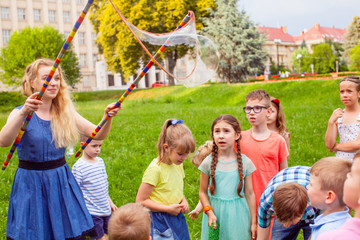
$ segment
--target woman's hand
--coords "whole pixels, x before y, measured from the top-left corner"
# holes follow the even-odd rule
[[[111,117],[112,117],[116,116],[121,108],[121,104],[120,103],[120,107],[116,107],[116,104],[114,103],[112,103],[108,105],[105,109],[105,115],[109,114],[110,116]]]
[[[35,98],[39,95],[39,92],[36,92],[29,96],[26,100],[23,107],[21,109],[24,115],[28,115],[31,112],[39,110],[40,105],[42,105],[42,101]]]

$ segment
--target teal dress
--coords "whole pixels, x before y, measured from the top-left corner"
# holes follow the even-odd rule
[[[218,162],[215,172],[216,188],[216,192],[213,196],[208,192],[210,203],[220,227],[219,239],[234,240],[251,240],[251,221],[249,208],[243,191],[241,192],[242,198],[237,194],[237,187],[239,183],[239,177],[237,160],[236,159],[232,161],[218,161]],[[249,158],[242,154],[243,168],[243,174],[244,178],[256,170],[254,165]],[[206,214],[203,214],[201,237],[202,240],[206,240],[209,239],[209,235],[208,218]],[[210,168],[212,159],[210,154],[202,163],[199,168],[202,172],[210,176]],[[209,186],[210,186],[211,179],[210,177]]]

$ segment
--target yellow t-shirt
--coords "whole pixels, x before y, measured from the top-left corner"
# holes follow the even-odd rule
[[[142,182],[155,186],[149,198],[154,201],[161,204],[165,205],[169,205],[176,204],[180,203],[183,198],[183,179],[185,176],[182,164],[178,165],[174,164],[169,165],[162,162],[158,163],[158,159],[156,157],[150,164],[146,170],[143,177]]]

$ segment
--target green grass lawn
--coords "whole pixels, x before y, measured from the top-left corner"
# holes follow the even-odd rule
[[[219,114],[232,114],[238,118],[244,130],[251,128],[242,109],[245,104],[245,96],[252,90],[261,88],[266,90],[271,95],[280,99],[287,119],[287,126],[291,134],[291,150],[289,162],[289,166],[300,165],[311,165],[320,158],[332,155],[325,147],[324,138],[328,119],[334,109],[342,106],[339,97],[338,88],[339,80],[320,80],[318,81],[300,81],[229,85],[223,84],[205,85],[192,88],[177,86],[134,91],[123,104],[123,108],[113,122],[112,131],[104,142],[100,156],[105,160],[110,186],[110,195],[114,202],[118,206],[135,201],[136,195],[144,171],[148,165],[157,155],[156,143],[163,123],[167,118],[174,118],[183,119],[185,123],[192,131],[195,138],[197,147],[212,137],[210,129],[213,121]],[[75,95],[77,108],[81,115],[96,124],[100,121],[103,114],[103,110],[108,103],[116,101],[121,95],[122,91],[115,95],[113,90],[109,95],[103,92],[89,93],[79,93]],[[8,204],[12,182],[18,163],[17,155],[15,154],[6,171],[0,173],[0,239],[6,239],[6,220]],[[192,210],[198,202],[199,172],[192,164],[190,155],[189,160],[184,162],[184,167],[186,175],[184,188],[184,192]],[[197,220],[187,219],[190,233],[192,239],[200,239],[201,217]],[[2,111],[0,115],[0,127],[5,124],[9,111]],[[10,147],[8,148],[0,148],[1,163],[5,159]],[[74,165],[75,159],[68,160],[70,166]],[[117,96],[115,98],[109,99],[105,96]]]

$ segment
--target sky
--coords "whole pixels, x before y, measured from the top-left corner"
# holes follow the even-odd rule
[[[347,28],[352,21],[355,15],[360,16],[360,0],[238,0],[238,4],[239,8],[245,10],[250,17],[250,19],[260,26],[275,27],[286,26],[289,34],[293,36],[300,35],[303,30],[305,29],[309,30],[315,23],[319,23],[320,26],[326,27]]]

